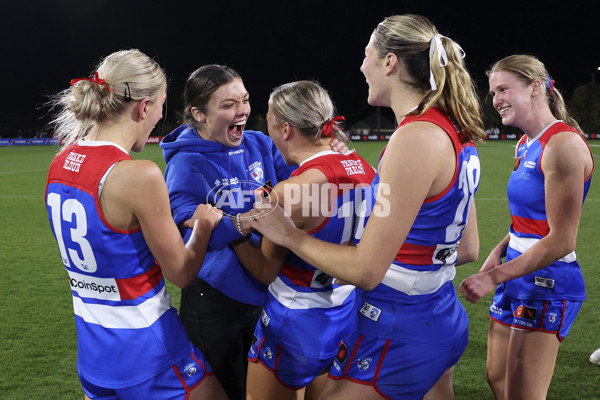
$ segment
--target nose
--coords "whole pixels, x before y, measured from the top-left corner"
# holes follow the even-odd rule
[[[242,102],[239,108],[238,109],[238,113],[244,115],[249,115],[251,110],[250,103],[248,102]]]
[[[492,103],[495,108],[497,108],[500,103],[501,105],[502,101],[500,94],[495,94],[495,95],[492,99]]]

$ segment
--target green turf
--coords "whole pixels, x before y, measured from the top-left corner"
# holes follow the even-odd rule
[[[0,311],[0,399],[83,399],[76,371],[76,338],[71,296],[65,272],[47,220],[43,197],[47,168],[57,149],[53,147],[16,147],[0,147]],[[577,253],[586,281],[588,297],[568,337],[561,346],[556,369],[548,399],[600,399],[600,367],[591,364],[588,359],[591,352],[600,346],[600,296],[600,266],[595,261],[600,252],[596,245],[600,231],[600,183],[594,181],[582,213],[577,246]],[[481,247],[479,261],[458,268],[456,283],[478,270],[489,251],[507,232],[509,220],[505,190],[507,180],[513,165],[514,142],[488,142],[478,146],[483,170],[481,185],[476,197]],[[490,294],[476,304],[464,304],[470,316],[470,343],[455,372],[456,399],[492,399],[484,375],[488,319],[487,312],[491,299]],[[375,165],[384,143],[356,143],[357,152]],[[165,168],[158,145],[149,145],[143,152],[133,157],[154,160],[160,167]],[[174,285],[167,283],[175,307],[179,306],[179,292]],[[593,152],[598,157],[600,148],[594,145]]]

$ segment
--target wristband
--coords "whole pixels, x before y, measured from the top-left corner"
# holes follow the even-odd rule
[[[238,232],[240,235],[245,237],[246,236],[243,232],[241,227],[240,218],[241,213],[237,213],[239,214],[236,214],[236,228]]]

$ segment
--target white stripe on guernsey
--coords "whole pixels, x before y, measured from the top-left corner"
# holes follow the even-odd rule
[[[161,317],[170,307],[170,297],[164,286],[163,289],[153,297],[138,306],[111,306],[100,304],[92,304],[83,302],[81,298],[74,296],[73,301],[75,315],[81,317],[85,322],[100,325],[105,328],[114,329],[140,329],[148,327]]]
[[[269,286],[269,291],[281,304],[290,309],[332,308],[341,305],[351,293],[355,290],[355,286],[351,285],[345,285],[337,287],[332,291],[322,292],[297,292],[284,283],[278,276]]]
[[[307,162],[317,158],[325,155],[329,155],[333,154],[335,155],[339,155],[340,153],[332,151],[333,150],[325,150],[321,152],[319,152],[311,156],[300,163],[299,166],[301,166]]]
[[[130,154],[124,148],[117,144],[113,142],[107,141],[94,141],[79,139],[77,143],[80,146],[96,147],[101,146],[113,146],[119,149],[125,153],[126,154]]]
[[[455,278],[456,270],[454,265],[445,266],[435,271],[417,271],[408,269],[392,264],[386,273],[382,281],[384,285],[409,295],[420,295],[434,293],[442,287],[445,283]]]
[[[530,248],[541,239],[534,238],[526,238],[518,237],[512,233],[509,233],[510,237],[509,246],[513,249],[517,251],[522,254]],[[575,250],[557,261],[559,261],[568,263],[576,261],[576,255]]]

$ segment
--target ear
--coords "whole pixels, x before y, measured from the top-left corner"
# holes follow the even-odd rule
[[[282,129],[283,139],[284,141],[288,141],[292,139],[294,137],[295,133],[295,129],[292,125],[285,121],[282,125]]]
[[[532,97],[536,97],[542,95],[543,93],[542,87],[542,83],[538,80],[537,79],[533,81],[531,85],[532,94],[531,95]]]
[[[201,123],[207,122],[206,121],[207,118],[206,115],[201,112],[197,107],[192,107],[190,110],[192,115],[195,120]]]
[[[384,66],[387,75],[391,75],[392,74],[398,69],[400,65],[400,61],[396,55],[396,54],[390,52],[385,55],[384,60]]]
[[[146,97],[147,98],[142,99],[139,104],[138,107],[138,114],[141,120],[145,119],[147,115],[148,111],[148,109],[151,103],[150,99]]]

